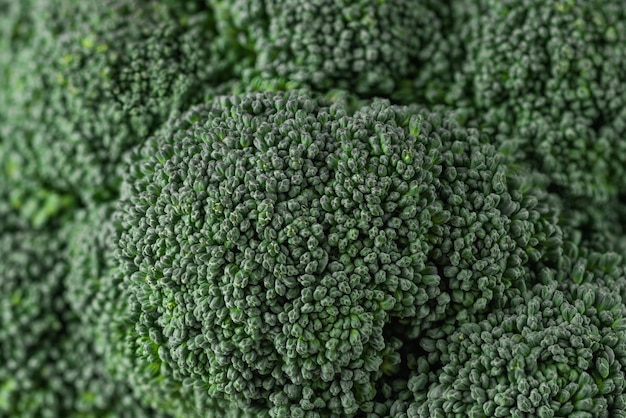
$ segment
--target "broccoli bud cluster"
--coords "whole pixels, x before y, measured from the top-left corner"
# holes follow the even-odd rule
[[[431,46],[443,37],[438,3],[427,1],[388,0],[383,2],[372,0],[346,1],[330,1],[326,0],[308,1],[300,0],[285,2],[270,0],[214,0],[219,32],[249,61],[244,67],[267,79],[280,78],[322,91],[339,88],[347,89],[366,96],[381,94],[388,95],[421,71],[434,73],[428,70],[438,64],[430,58],[435,52]]]
[[[349,416],[372,407],[377,379],[396,368],[401,338],[382,338],[386,326],[396,319],[409,328],[404,337],[418,337],[424,328],[446,318],[487,311],[504,290],[522,285],[526,266],[561,241],[551,213],[533,194],[523,193],[522,180],[510,174],[493,147],[483,142],[478,131],[461,129],[453,114],[392,106],[381,100],[352,113],[340,103],[332,104],[298,92],[221,97],[197,107],[159,133],[133,156],[120,207],[118,254],[120,270],[131,301],[127,314],[145,348],[143,361],[167,367],[174,381],[182,381],[239,404],[268,409],[271,416],[304,416],[311,411]]]
[[[624,148],[622,139],[626,131],[624,98],[621,93],[626,79],[626,59],[622,47],[626,34],[626,9],[621,1],[537,0],[526,1],[510,0],[473,0],[456,2],[451,6],[456,10],[458,31],[466,46],[466,57],[456,75],[456,85],[449,94],[448,101],[458,104],[464,103],[474,110],[480,123],[494,131],[500,142],[515,140],[518,144],[517,159],[532,165],[549,176],[554,185],[560,187],[567,196],[592,198],[601,203],[624,188]]]
[[[31,417],[54,418],[61,416],[73,418],[96,417],[126,417],[130,418],[163,417],[160,413],[143,407],[139,401],[128,394],[126,383],[112,380],[106,371],[104,359],[95,352],[93,337],[70,308],[65,291],[65,278],[70,274],[66,256],[68,236],[58,225],[50,225],[36,231],[15,212],[0,206],[0,346],[0,417]]]
[[[483,321],[464,324],[444,341],[434,344],[422,343],[426,350],[441,350],[440,359],[442,365],[435,383],[423,389],[423,375],[417,374],[408,382],[410,388],[427,392],[426,401],[411,405],[408,412],[417,411],[419,417],[445,416],[544,417],[567,416],[593,417],[624,416],[625,400],[623,393],[626,339],[624,324],[624,306],[621,298],[606,287],[587,284],[581,285],[571,284],[562,292],[556,282],[546,279],[546,284],[540,284],[513,301],[509,308],[491,314]]]
[[[21,43],[27,47],[17,48],[10,58],[21,70],[5,74],[7,86],[20,86],[6,90],[8,96],[0,101],[7,108],[4,141],[21,158],[14,161],[25,178],[36,178],[61,191],[76,193],[86,200],[108,199],[116,195],[120,180],[119,166],[124,153],[147,138],[170,116],[201,100],[208,92],[205,87],[222,80],[224,63],[216,62],[212,49],[214,34],[212,15],[203,2],[189,1],[184,9],[178,2],[165,2],[130,0],[107,0],[103,2],[70,2],[33,0],[28,23],[16,24],[17,28],[31,28]]]
[[[81,2],[72,0],[0,0],[0,417],[17,418],[217,418],[626,417],[626,315],[624,176],[625,156],[626,8],[622,0],[110,0]]]

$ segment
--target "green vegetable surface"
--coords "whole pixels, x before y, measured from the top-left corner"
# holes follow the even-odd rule
[[[626,144],[626,5],[617,0],[357,0],[103,0],[0,0],[0,418],[108,417],[233,418],[626,417]]]

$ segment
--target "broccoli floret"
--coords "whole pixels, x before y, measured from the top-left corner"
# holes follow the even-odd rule
[[[40,344],[53,340],[53,336],[62,330],[63,324],[57,313],[62,311],[62,280],[67,270],[63,260],[64,241],[48,231],[34,231],[12,206],[9,196],[11,186],[4,177],[0,177],[0,261],[0,333],[0,412],[11,411],[14,405],[13,394],[23,392],[31,386],[36,386],[37,375],[47,359],[45,350],[40,350]]]
[[[32,21],[30,20],[28,10],[31,5],[31,0],[26,0],[19,2],[15,2],[8,0],[0,0],[0,80],[4,80],[7,71],[10,71],[11,57],[13,53],[23,46],[23,42],[28,39],[32,30]]]
[[[126,389],[127,395],[123,400],[140,399],[145,404],[164,414],[180,417],[252,418],[225,402],[207,397],[199,389],[188,386],[177,380],[164,381],[159,375],[167,375],[167,371],[156,362],[150,364],[133,362],[133,355],[146,349],[146,356],[157,355],[153,346],[142,344],[135,331],[118,315],[128,309],[128,301],[123,283],[116,276],[117,267],[114,256],[115,222],[113,215],[115,202],[79,211],[68,227],[69,240],[68,257],[70,267],[66,277],[66,297],[74,315],[79,318],[83,336],[94,344],[94,351],[89,358],[97,357],[101,373],[105,373],[109,380]],[[71,364],[65,368],[77,372],[83,368]]]
[[[6,133],[4,140],[21,158],[15,164],[25,164],[19,170],[26,178],[37,179],[60,191],[78,193],[86,200],[107,199],[116,193],[120,181],[118,165],[124,152],[147,138],[171,115],[195,103],[201,102],[211,87],[226,77],[225,64],[217,58],[213,46],[215,35],[213,18],[203,1],[168,1],[114,0],[78,2],[36,0],[28,10],[36,28],[25,46],[16,54],[8,80],[6,105],[10,114],[3,129]]]
[[[395,373],[403,338],[418,337],[426,327],[447,317],[487,311],[508,287],[522,286],[526,265],[561,242],[554,214],[542,205],[523,180],[508,173],[501,156],[474,131],[460,128],[453,115],[390,105],[380,100],[351,114],[341,102],[333,104],[296,92],[221,97],[190,111],[147,142],[129,165],[119,212],[118,282],[123,281],[130,303],[125,316],[147,348],[139,359],[169,371],[171,378],[205,389],[209,394],[273,416],[351,416],[374,409],[375,385],[383,375]],[[392,319],[402,322],[401,332],[382,338]]]
[[[592,198],[601,203],[624,188],[624,165],[626,154],[622,139],[626,133],[624,91],[626,84],[626,57],[623,53],[623,45],[626,40],[626,10],[622,1],[544,0],[475,0],[454,2],[460,39],[465,40],[467,53],[457,77],[457,83],[447,100],[459,106],[466,105],[473,109],[482,125],[494,131],[499,142],[517,141],[519,148],[516,155],[522,161],[549,175],[554,185],[563,189],[567,196]]]
[[[626,245],[625,234],[626,100],[626,9],[620,0],[286,0],[23,0],[0,0],[0,417],[138,418],[533,417],[626,417]]]
[[[493,312],[485,321],[465,323],[445,341],[424,340],[420,342],[426,351],[440,350],[441,366],[436,383],[424,388],[429,376],[416,372],[409,382],[409,387],[416,392],[418,399],[423,400],[423,392],[427,393],[427,400],[416,402],[408,408],[409,416],[432,417],[547,417],[564,416],[589,417],[623,417],[626,400],[623,393],[626,382],[624,374],[626,334],[624,324],[626,309],[620,296],[615,294],[611,289],[598,284],[558,283],[549,279],[512,301],[510,308]]]
[[[48,373],[42,393],[44,400],[54,396],[62,400],[59,409],[52,409],[50,405],[40,405],[46,409],[42,416],[58,417],[63,416],[74,418],[170,418],[165,412],[146,407],[144,400],[134,395],[128,381],[114,380],[107,371],[105,358],[97,352],[92,335],[85,331],[84,324],[76,317],[68,318],[63,335],[56,338],[54,347],[41,346],[39,350],[50,349]],[[28,391],[25,400],[30,404],[32,396]]]
[[[62,244],[51,234],[29,231],[17,216],[3,213],[0,240],[0,314],[0,416],[36,416],[34,411],[46,413],[48,417],[56,416],[56,411],[62,410],[60,397],[48,396],[46,384],[49,378],[50,350],[43,345],[54,343],[55,337],[63,331],[63,322],[58,313],[63,310],[62,280],[66,270],[60,260],[63,249]]]
[[[538,276],[540,282],[545,282],[545,270],[549,271],[559,283],[568,283],[597,285],[610,289],[621,296],[626,301],[626,264],[622,255],[612,251],[604,252],[595,250],[577,242],[567,239],[563,245],[563,250],[558,258],[549,257],[539,263],[541,268],[536,270],[542,273]]]
[[[143,407],[136,399],[130,396],[127,384],[113,381],[105,371],[103,358],[96,353],[93,336],[70,309],[66,287],[71,268],[67,256],[68,234],[64,224],[69,220],[72,211],[57,212],[53,203],[46,201],[43,205],[40,196],[34,195],[24,203],[14,197],[10,179],[2,175],[0,182],[0,417],[20,418],[35,417],[47,418],[164,417],[160,413]],[[0,157],[0,169],[4,161]]]
[[[626,155],[620,140],[626,132],[624,103],[626,10],[618,0],[465,0],[309,0],[113,0],[79,2],[59,0],[0,1],[0,417],[188,417],[192,418],[313,417],[626,417],[626,275],[623,196]]]
[[[583,199],[579,200],[560,196],[556,201],[560,209],[560,224],[569,235],[571,240],[577,244],[599,252],[613,251],[622,254],[626,254],[626,208],[623,197],[615,197],[602,204],[591,204]]]
[[[0,217],[0,310],[0,416],[13,418],[30,417],[54,418],[61,417],[142,417],[163,416],[142,407],[136,400],[129,396],[126,384],[113,382],[104,371],[102,358],[95,353],[91,337],[84,332],[78,319],[70,311],[64,291],[64,280],[69,271],[65,255],[66,237],[60,229],[51,227],[36,231],[32,229],[14,212],[4,212]]]
[[[40,229],[51,223],[58,224],[61,219],[68,217],[72,209],[76,207],[77,201],[71,194],[58,192],[29,177],[22,177],[20,170],[20,165],[15,162],[24,160],[14,153],[10,156],[3,148],[2,137],[0,133],[0,214],[11,214],[6,216],[19,218],[35,229]]]
[[[399,82],[413,77],[425,67],[437,65],[429,58],[435,52],[430,46],[443,37],[436,8],[443,8],[443,2],[395,0],[378,1],[374,0],[345,1],[323,0],[310,1],[306,0],[277,1],[272,0],[210,0],[216,11],[219,31],[231,49],[238,49],[243,58],[242,67],[250,66],[253,73],[272,79],[277,77],[322,91],[338,88],[345,88],[361,95],[389,95],[398,88]]]
[[[623,368],[626,352],[624,318],[626,311],[624,300],[626,283],[623,260],[617,253],[599,253],[577,246],[573,241],[564,242],[560,255],[543,258],[525,279],[529,285],[536,284],[529,292],[513,289],[506,305],[483,316],[476,316],[450,330],[431,328],[406,356],[405,364],[411,370],[405,390],[403,386],[398,399],[406,398],[407,390],[413,394],[412,402],[396,401],[394,405],[409,416],[429,417],[434,416],[577,416],[594,417],[623,416],[626,399],[623,395],[625,384]]]
[[[110,251],[114,246],[111,241],[114,237],[112,217],[115,203],[111,202],[77,212],[74,218],[67,228],[68,237],[68,255],[69,271],[65,279],[67,298],[71,308],[81,319],[87,329],[95,330],[102,307],[96,299],[101,291],[103,280],[115,266],[115,261]]]

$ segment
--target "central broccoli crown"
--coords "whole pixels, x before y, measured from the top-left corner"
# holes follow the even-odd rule
[[[131,301],[129,317],[144,347],[145,361],[171,371],[169,378],[202,387],[214,396],[269,411],[270,416],[317,416],[321,413],[347,417],[373,408],[376,380],[396,369],[401,338],[418,335],[430,325],[449,316],[485,311],[506,288],[519,285],[527,263],[543,252],[557,231],[536,198],[508,186],[507,170],[493,147],[482,143],[477,132],[459,129],[452,114],[432,113],[378,101],[352,114],[340,103],[331,104],[299,92],[222,97],[195,108],[152,139],[136,156],[124,188],[124,199],[120,207],[119,259]],[[393,320],[402,321],[408,335],[383,337],[385,327]]]

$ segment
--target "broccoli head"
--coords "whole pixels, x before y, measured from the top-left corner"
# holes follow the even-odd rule
[[[246,418],[251,416],[225,402],[207,396],[198,389],[172,379],[160,365],[133,361],[133,355],[144,350],[152,351],[153,347],[142,344],[133,327],[128,327],[118,313],[128,310],[128,300],[123,282],[116,279],[115,272],[117,268],[114,255],[115,219],[113,215],[116,201],[80,210],[67,226],[69,270],[65,280],[66,286],[65,293],[68,304],[75,318],[75,331],[83,338],[76,344],[89,342],[93,344],[84,348],[93,350],[86,356],[90,364],[97,361],[96,365],[76,367],[74,363],[64,366],[77,374],[81,372],[84,380],[80,386],[93,387],[94,383],[89,372],[98,372],[105,376],[101,384],[117,385],[105,391],[93,391],[89,393],[102,394],[99,398],[92,394],[92,402],[101,401],[116,390],[123,390],[125,396],[112,406],[128,404],[134,399],[141,399],[141,403],[162,413],[177,417],[228,418]],[[169,381],[159,376],[168,376]],[[144,407],[143,412],[151,411]]]
[[[27,8],[34,30],[23,48],[14,56],[7,82],[5,141],[19,158],[15,163],[25,178],[35,179],[61,191],[78,193],[87,200],[107,199],[116,193],[120,181],[118,165],[125,151],[147,138],[172,114],[202,100],[207,91],[225,76],[224,63],[219,62],[213,51],[214,27],[212,16],[202,1],[170,1],[116,0],[77,2],[49,0],[34,0],[32,7]]]
[[[570,236],[570,240],[581,246],[600,252],[611,251],[626,255],[626,208],[623,197],[615,197],[601,204],[591,204],[583,199],[579,200],[560,196],[555,200],[561,212],[559,223]]]
[[[130,300],[126,313],[117,313],[132,325],[144,349],[140,360],[170,374],[172,381],[182,381],[253,411],[265,411],[272,416],[351,416],[374,408],[375,384],[383,375],[395,373],[402,338],[417,337],[436,320],[489,310],[506,288],[522,286],[526,265],[559,243],[560,233],[551,214],[522,179],[510,178],[502,157],[473,130],[460,129],[454,114],[394,106],[380,100],[351,114],[341,102],[333,104],[298,91],[220,97],[177,118],[132,157],[119,206],[117,282],[123,282]],[[385,334],[386,326],[396,320],[402,323],[402,332]]]
[[[63,322],[58,313],[63,311],[62,280],[66,271],[62,262],[63,244],[52,235],[47,233],[30,231],[20,218],[11,213],[2,215],[0,241],[0,312],[0,416],[36,416],[36,412],[48,414],[41,416],[52,417],[61,409],[62,396],[50,397],[45,386],[50,377],[49,370],[51,350],[42,346],[48,344],[53,345],[54,338],[63,331]]]
[[[96,352],[92,331],[79,320],[82,313],[72,313],[68,299],[74,296],[66,291],[72,267],[68,260],[68,230],[65,225],[72,217],[73,210],[65,206],[61,212],[56,194],[39,194],[43,189],[30,188],[33,193],[28,200],[14,194],[11,176],[5,176],[5,160],[0,153],[0,228],[0,417],[83,418],[135,418],[164,416],[145,407],[129,394],[127,383],[112,380],[104,368],[104,359]]]
[[[552,254],[539,262],[526,278],[531,290],[509,289],[510,297],[504,306],[485,315],[478,315],[452,328],[431,328],[422,339],[405,349],[405,363],[410,371],[405,384],[398,387],[392,407],[411,416],[429,417],[434,416],[488,416],[547,417],[562,416],[595,417],[624,416],[626,381],[624,377],[626,362],[625,292],[624,263],[618,254],[610,252],[602,253],[590,250],[571,241],[566,241],[557,257]]]
[[[161,416],[143,406],[129,394],[126,384],[111,380],[105,371],[103,358],[95,353],[92,337],[83,329],[78,317],[72,313],[66,299],[64,281],[69,271],[66,255],[67,235],[54,224],[35,231],[13,211],[5,211],[6,206],[1,206],[0,211],[0,312],[0,417],[85,418],[124,417],[133,418]]]

